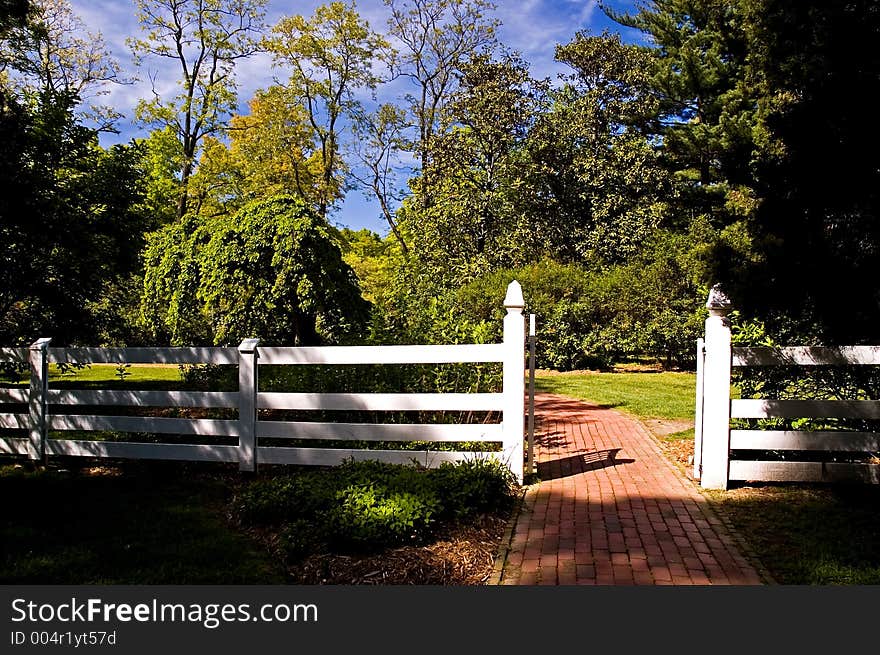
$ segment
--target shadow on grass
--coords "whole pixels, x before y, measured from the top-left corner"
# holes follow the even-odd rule
[[[785,584],[832,585],[880,585],[880,488],[873,486],[780,485],[746,486],[721,494],[716,498],[739,532],[747,539],[778,583]]]
[[[199,475],[185,465],[126,466],[124,474],[117,475],[110,469],[72,471],[56,468],[33,472],[25,466],[7,465],[0,467],[0,548],[0,582],[7,584],[231,584],[284,583],[284,573],[259,545],[230,526],[223,515],[230,491],[222,476]]]

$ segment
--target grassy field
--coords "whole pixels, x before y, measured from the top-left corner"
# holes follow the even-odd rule
[[[654,418],[694,420],[694,399],[695,375],[690,373],[672,372],[655,373],[593,373],[538,376],[535,386],[540,390],[586,400],[604,407],[619,409],[641,418]]]
[[[776,581],[783,584],[839,585],[858,584],[880,584],[880,488],[873,486],[829,486],[793,484],[785,485],[763,485],[741,486],[725,492],[710,492],[706,495],[729,517],[734,526],[749,543]],[[537,380],[537,387],[541,390],[570,396],[630,413],[643,420],[662,419],[672,420],[693,419],[695,377],[690,373],[659,373],[590,373],[541,376]],[[664,439],[693,439],[693,429],[669,435]]]
[[[120,368],[112,364],[92,364],[80,369],[73,369],[69,372],[64,373],[54,364],[49,365],[49,381],[52,388],[119,388],[131,389],[176,388],[181,387],[184,383],[179,366],[162,364],[150,365],[130,365],[122,369],[125,375],[120,375]],[[30,383],[26,372],[14,379],[0,378],[0,384],[26,386]]]
[[[33,471],[29,465],[0,465],[0,496],[7,501],[0,505],[0,584],[265,584],[285,582],[284,571],[259,544],[229,524],[225,515],[235,480],[214,468],[210,471],[175,463],[151,463],[140,466],[129,464],[122,470],[103,467],[66,470],[55,467]]]

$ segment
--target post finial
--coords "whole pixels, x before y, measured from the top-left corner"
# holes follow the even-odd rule
[[[508,310],[515,309],[523,309],[525,305],[521,286],[519,282],[514,279],[508,286],[504,301],[504,305]]]
[[[238,350],[242,353],[251,353],[255,351],[258,346],[260,342],[260,338],[247,338],[242,341],[238,347]]]
[[[721,284],[714,284],[711,289],[705,306],[709,311],[710,315],[723,317],[728,315],[732,309],[732,304],[729,296],[723,288]]]
[[[53,339],[50,337],[38,338],[34,343],[32,343],[29,347],[30,350],[46,350]]]

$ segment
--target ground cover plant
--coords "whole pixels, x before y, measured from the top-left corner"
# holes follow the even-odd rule
[[[740,484],[727,491],[705,492],[713,505],[723,513],[748,544],[775,581],[784,584],[879,584],[880,579],[880,490],[876,486],[790,484]],[[694,421],[694,375],[683,373],[590,373],[547,375],[538,378],[537,385],[540,390],[566,395],[630,413],[644,422],[657,436],[666,455],[684,472],[689,471],[693,449],[693,428],[664,434],[664,421]]]
[[[347,553],[368,552],[399,545],[423,543],[433,535],[436,528],[445,522],[467,520],[485,513],[505,514],[511,507],[513,496],[512,478],[506,467],[493,460],[475,460],[456,464],[444,464],[435,470],[373,462],[348,462],[332,470],[331,476],[324,470],[298,471],[291,475],[274,476],[254,483],[243,489],[236,501],[237,514],[243,525],[269,527],[278,535],[277,545],[289,561],[296,561],[310,554],[328,550]]]
[[[40,469],[23,462],[0,465],[0,495],[5,498],[28,498],[32,503],[4,503],[0,509],[0,582],[18,584],[251,584],[390,581],[414,584],[475,584],[488,580],[512,502],[512,488],[502,466],[487,461],[427,470],[365,462],[332,469],[267,470],[254,480],[245,479],[228,466],[165,463],[101,463],[75,461]]]

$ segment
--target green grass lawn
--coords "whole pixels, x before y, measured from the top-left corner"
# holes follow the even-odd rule
[[[739,532],[745,537],[776,581],[782,584],[817,585],[880,585],[880,488],[873,486],[832,486],[792,484],[746,486],[723,492],[709,492],[710,497],[721,506]]]
[[[647,373],[590,373],[574,375],[553,375],[539,376],[536,380],[537,390],[564,395],[588,401],[606,407],[623,410],[640,418],[654,418],[694,420],[695,375],[691,373],[673,372]]]
[[[49,369],[49,380],[51,388],[66,388],[145,389],[165,389],[180,388],[184,383],[180,369],[177,365],[131,365],[124,369],[125,375],[120,377],[117,366],[112,364],[92,364],[81,369],[76,369],[63,374],[55,364],[50,364]],[[29,384],[28,374],[24,373],[16,380],[0,379],[0,382],[25,386]]]
[[[93,364],[86,368],[80,369],[73,373],[62,375],[55,364],[50,366],[50,384],[55,387],[68,386],[80,386],[87,388],[99,383],[106,387],[108,382],[112,386],[126,386],[132,388],[161,385],[169,388],[175,385],[180,385],[183,381],[179,367],[175,365],[132,365],[125,369],[126,375],[121,378],[118,374],[117,366],[112,364]]]
[[[29,466],[0,465],[0,517],[0,584],[264,584],[285,582],[284,571],[259,544],[229,524],[225,517],[233,485],[222,471],[199,469],[192,465],[148,463],[141,466],[129,464],[120,470],[63,470],[54,465],[45,470],[31,470]]]

